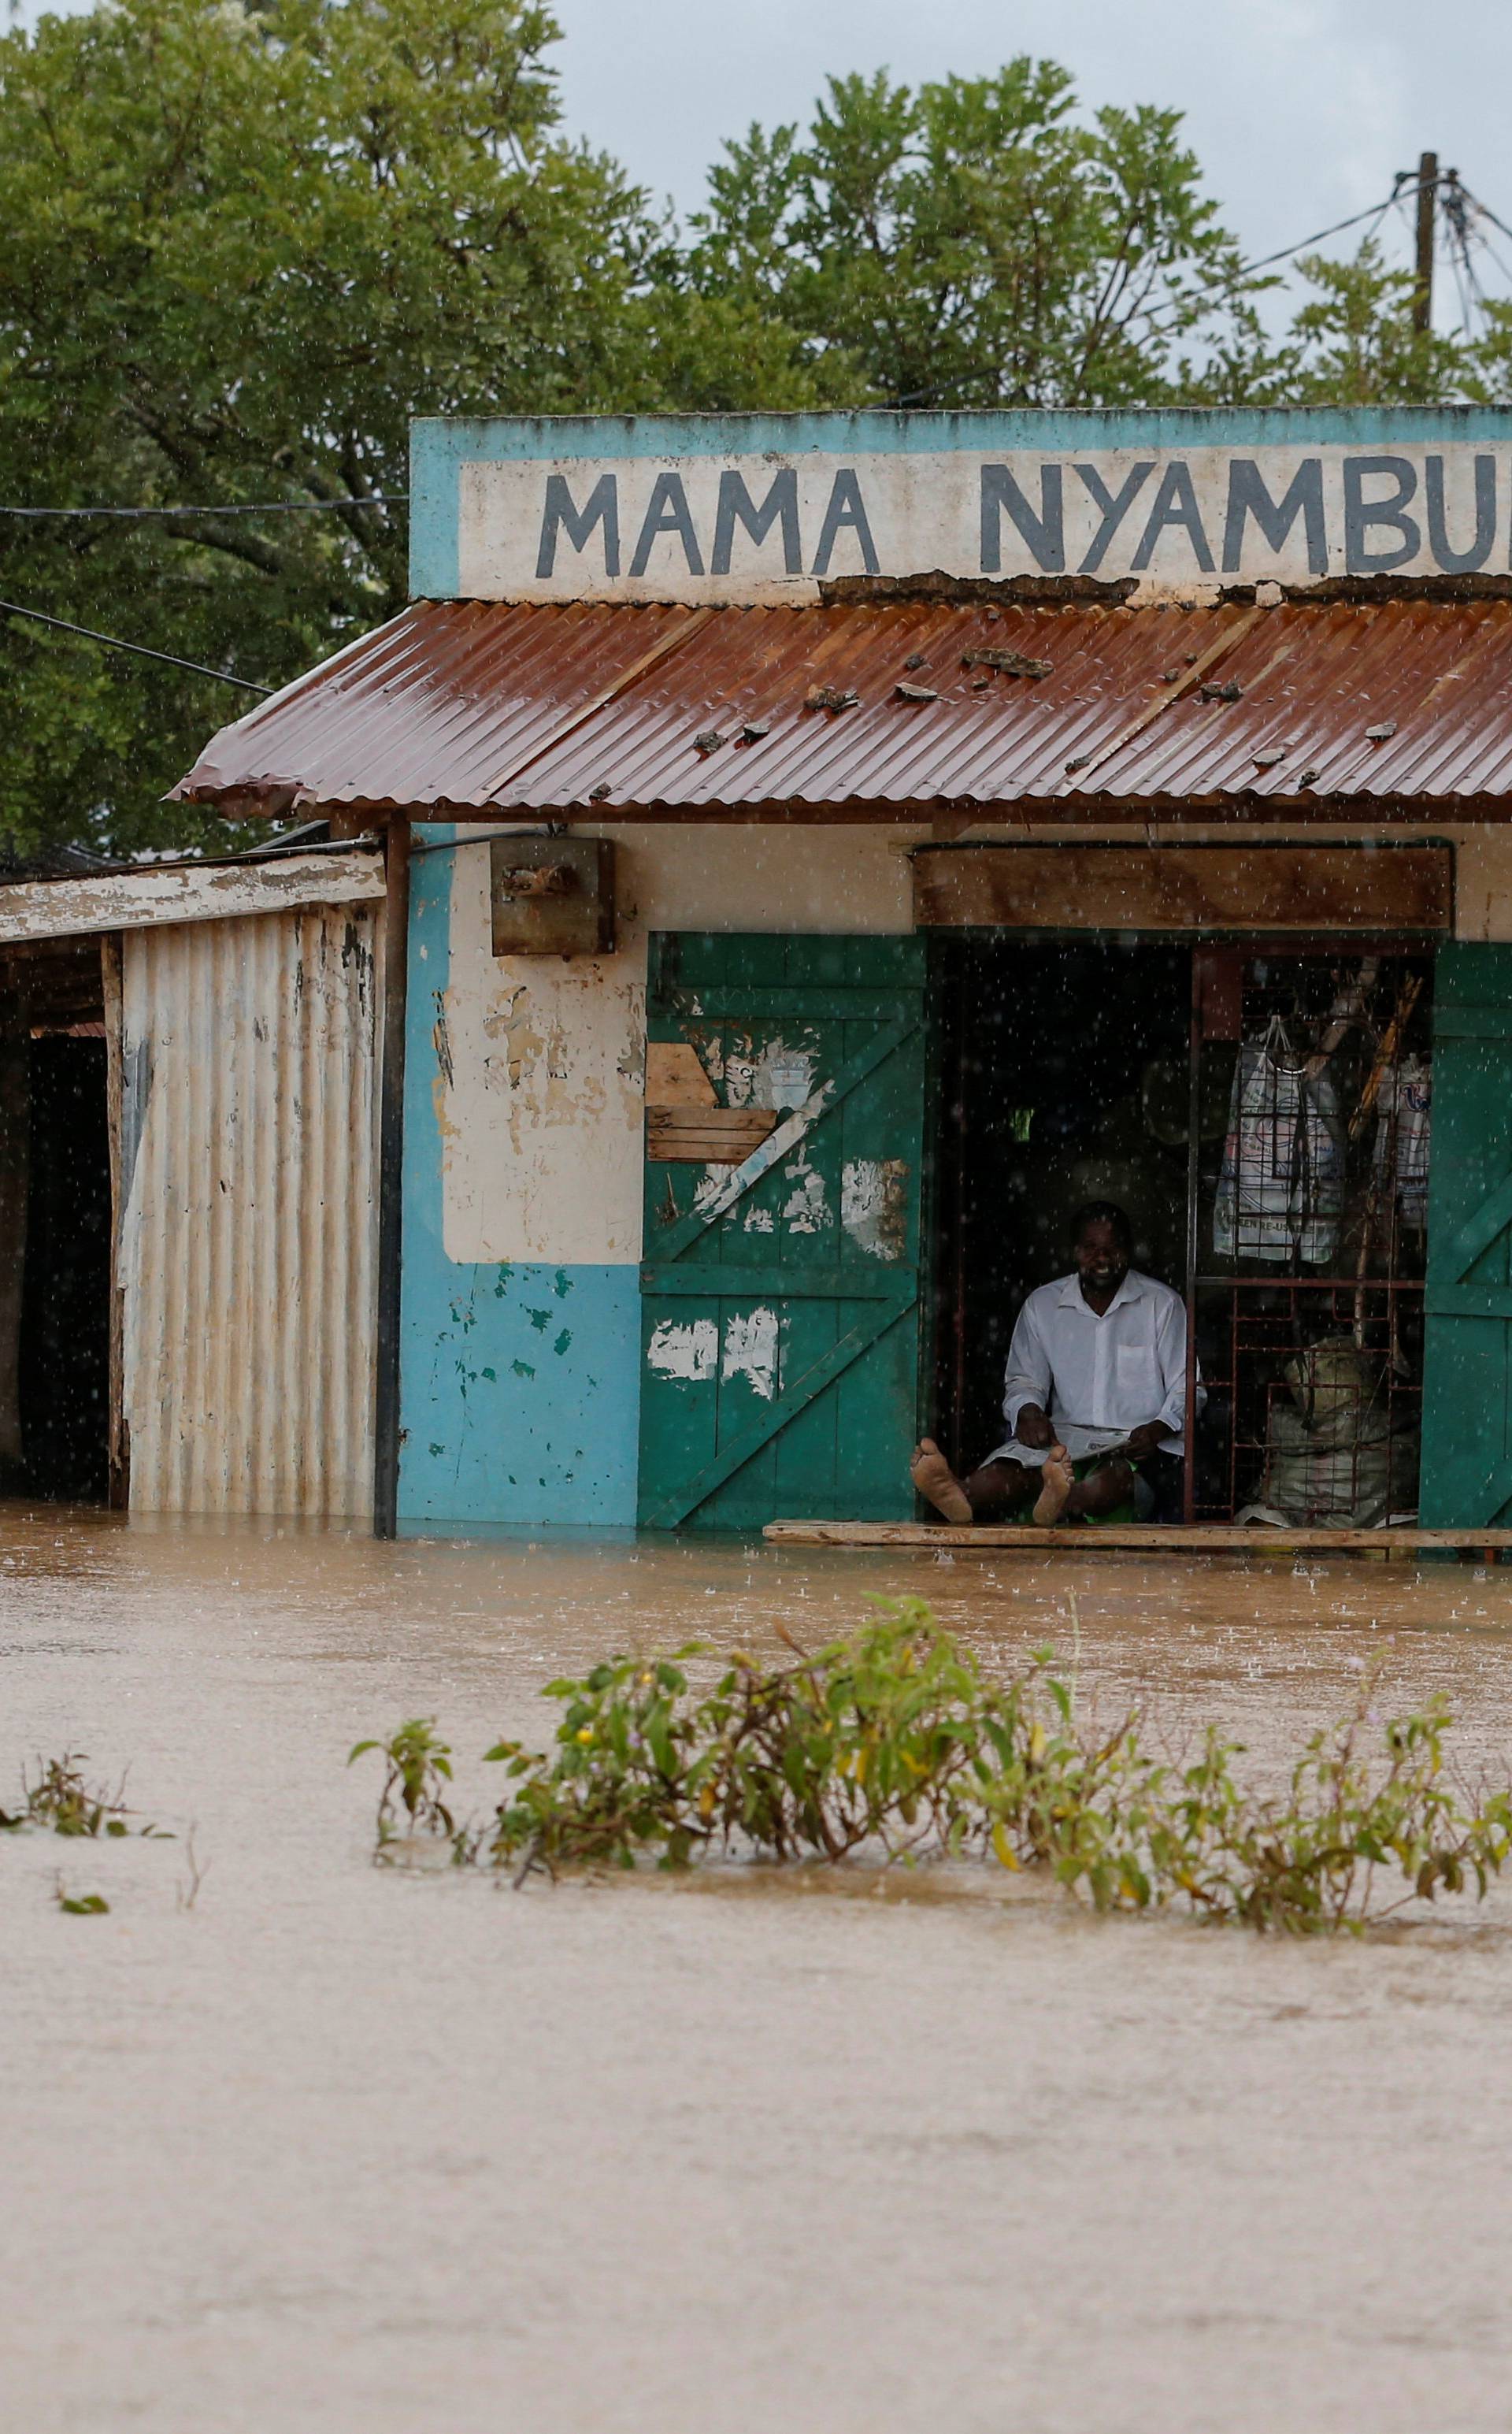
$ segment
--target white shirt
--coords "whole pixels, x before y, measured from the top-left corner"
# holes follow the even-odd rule
[[[1179,1456],[1183,1452],[1187,1327],[1184,1301],[1169,1285],[1130,1270],[1102,1316],[1087,1303],[1076,1274],[1037,1288],[1027,1296],[1014,1328],[1006,1371],[1004,1409],[1011,1438],[988,1459],[1012,1459],[1035,1467],[1044,1464],[1045,1451],[1021,1445],[1011,1436],[1021,1412],[1029,1403],[1045,1411],[1073,1460],[1102,1451],[1147,1421],[1162,1420],[1175,1432],[1162,1441],[1162,1449]],[[1196,1408],[1202,1410],[1206,1394],[1198,1382]]]

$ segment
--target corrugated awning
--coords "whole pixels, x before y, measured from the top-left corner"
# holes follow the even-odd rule
[[[1453,806],[1497,815],[1512,798],[1512,601],[1400,598],[1387,601],[1130,607],[908,600],[753,608],[607,605],[418,604],[216,735],[176,795],[239,813],[326,806],[456,819],[516,814],[597,817],[909,817],[1005,804],[1023,815],[1107,818],[1125,808],[1169,816],[1176,805],[1245,816],[1378,816]],[[853,706],[811,706],[819,687]]]

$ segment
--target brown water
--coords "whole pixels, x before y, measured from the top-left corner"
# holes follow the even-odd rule
[[[1512,2156],[1512,1895],[1462,1926],[1336,1945],[1276,1944],[1161,1921],[1089,1922],[1054,1896],[997,1900],[907,1879],[737,1877],[504,1892],[484,1878],[395,1877],[367,1864],[373,1778],[342,1768],[349,1742],[416,1711],[439,1714],[466,1757],[530,1716],[538,1685],[627,1639],[758,1639],[774,1612],[816,1637],[856,1619],[866,1589],[920,1590],[994,1663],[1079,1625],[1083,1696],[1159,1689],[1171,1713],[1240,1726],[1266,1763],[1342,1701],[1385,1638],[1402,1689],[1453,1688],[1477,1754],[1512,1749],[1512,1571],[999,1557],[990,1562],[790,1551],[374,1544],[263,1528],[164,1530],[0,1511],[0,1805],[24,1757],[77,1747],[170,1826],[194,1822],[204,1884],[188,1911],[183,1843],[1,1840],[0,2425],[154,2434],[901,2434],[949,2425],[953,2434],[1422,2434],[1512,2425],[1507,2171]],[[51,1901],[58,1869],[71,1890],[105,1893],[109,1917],[66,1917]],[[487,1772],[466,1763],[463,1796],[483,1799]]]

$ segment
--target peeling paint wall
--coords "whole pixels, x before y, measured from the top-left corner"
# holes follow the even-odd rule
[[[490,947],[486,838],[417,859],[410,978],[400,1514],[407,1523],[629,1526],[634,1522],[641,1350],[639,1286],[646,939],[653,929],[906,934],[912,926],[909,847],[929,838],[925,828],[704,826],[600,828],[619,843],[620,951],[603,959],[494,958]],[[1512,939],[1512,830],[1435,827],[1459,846],[1458,934]],[[654,1338],[646,1357],[671,1374],[699,1376],[712,1360],[733,1361],[757,1395],[772,1391],[777,1344],[756,1314],[724,1350],[695,1323]],[[882,1164],[855,1165],[841,1177],[841,1224],[880,1260],[898,1219],[898,1179]],[[821,1225],[823,1179],[798,1166],[786,1213],[790,1226]],[[753,1066],[731,1095],[775,1105],[775,1078]],[[1158,828],[1113,823],[1074,833],[1159,842]],[[1054,840],[1055,831],[981,823],[972,837]],[[1370,832],[1344,823],[1308,837],[1353,839]],[[1297,833],[1257,827],[1253,840]]]
[[[490,943],[486,841],[415,859],[407,1059],[400,1498],[401,1525],[632,1526],[636,1509],[640,1358],[639,1284],[646,939],[651,929],[909,931],[912,913],[907,848],[924,830],[689,829],[600,831],[619,841],[619,952],[603,959],[494,958]],[[756,1312],[722,1354],[761,1396],[774,1392],[777,1348],[774,1314]],[[720,1355],[695,1326],[654,1346],[650,1356],[680,1374]],[[457,833],[435,828],[416,834],[423,847]],[[749,1096],[760,1104],[768,1083],[753,1071]]]
[[[909,931],[912,902],[906,848],[927,832],[918,830],[692,828],[597,831],[619,840],[620,951],[608,959],[494,958],[490,944],[487,843],[467,845],[433,861],[450,863],[450,954],[444,986],[421,967],[411,977],[428,1005],[443,1160],[444,1244],[450,1260],[634,1263],[640,1257],[646,937],[650,929]],[[753,1073],[747,1094],[753,1104],[769,1104]]]

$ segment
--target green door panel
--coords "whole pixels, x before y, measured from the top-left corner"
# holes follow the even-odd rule
[[[917,1423],[920,1355],[920,1210],[926,1065],[924,939],[668,934],[652,937],[648,990],[648,1039],[694,1045],[722,1104],[773,1106],[773,1066],[788,1066],[785,1107],[775,1130],[739,1168],[647,1162],[643,1264],[639,1520],[646,1527],[755,1528],[774,1517],[911,1518],[914,1504],[906,1467]]]
[[[1436,958],[1420,1515],[1425,1528],[1505,1527],[1512,1488],[1512,945],[1444,945]]]

